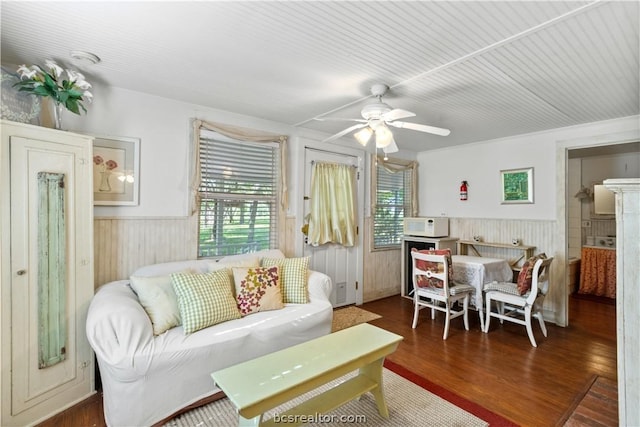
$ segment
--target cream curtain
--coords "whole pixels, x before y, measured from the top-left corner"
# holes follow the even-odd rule
[[[280,165],[281,169],[280,180],[280,196],[281,206],[284,211],[288,206],[287,168],[287,136],[271,134],[249,129],[211,122],[194,119],[192,125],[192,159],[193,171],[190,184],[191,196],[192,203],[191,210],[192,215],[198,212],[199,208],[199,196],[198,191],[201,181],[201,171],[199,155],[200,133],[202,129],[213,131],[225,136],[236,140],[256,142],[276,142],[280,144]]]
[[[386,160],[380,155],[372,155],[372,162],[373,166],[371,176],[371,198],[371,212],[374,216],[377,207],[376,203],[377,199],[377,167],[379,166],[384,168],[387,172],[392,173],[403,172],[409,170],[411,170],[411,211],[411,216],[414,217],[418,215],[418,162],[414,161],[399,159],[394,159],[390,158]]]
[[[311,194],[308,239],[311,245],[316,246],[328,243],[336,243],[345,246],[354,246],[356,241],[356,226],[355,177],[355,168],[348,165],[324,163],[316,162],[313,168],[311,186]]]

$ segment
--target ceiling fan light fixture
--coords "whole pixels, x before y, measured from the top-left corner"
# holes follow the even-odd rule
[[[394,136],[387,126],[380,126],[375,130],[376,136],[376,148],[384,148],[390,145]]]
[[[451,130],[417,123],[398,121],[402,119],[415,116],[415,113],[402,109],[392,107],[382,101],[382,97],[390,87],[381,83],[371,86],[371,94],[376,97],[377,101],[364,106],[361,111],[362,118],[336,118],[332,120],[358,123],[328,137],[323,142],[333,141],[355,131],[354,137],[364,148],[375,133],[376,148],[387,148],[387,153],[395,153],[400,149],[394,140],[393,135],[389,127],[404,128],[414,131],[430,133],[435,135],[448,136]],[[331,120],[331,118],[317,117],[313,119],[320,121]]]
[[[365,147],[373,134],[373,130],[369,127],[367,126],[354,134],[354,136],[358,142],[360,144]]]

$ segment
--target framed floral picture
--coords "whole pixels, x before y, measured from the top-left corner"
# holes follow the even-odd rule
[[[93,183],[94,205],[129,206],[138,205],[139,191],[139,172],[140,138],[94,136],[93,153]]]
[[[533,196],[533,167],[528,168],[505,170],[500,171],[501,179],[502,204],[534,203]]]

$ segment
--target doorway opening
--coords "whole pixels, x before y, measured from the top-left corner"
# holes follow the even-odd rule
[[[616,228],[615,215],[598,213],[594,208],[594,185],[601,184],[603,180],[613,178],[640,177],[640,143],[637,138],[626,141],[622,140],[603,145],[572,147],[565,147],[565,168],[563,176],[565,177],[565,206],[564,224],[560,224],[560,228],[564,227],[565,271],[566,284],[565,307],[566,325],[568,325],[569,304],[576,298],[583,298],[606,303],[615,302],[615,240]],[[592,277],[581,276],[581,270],[587,269],[593,257],[597,257],[599,263],[606,263],[606,259],[611,259],[608,277],[599,281],[598,287],[592,286]]]

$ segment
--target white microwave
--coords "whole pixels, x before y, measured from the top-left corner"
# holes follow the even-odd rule
[[[403,233],[406,235],[430,237],[446,237],[449,233],[449,223],[448,218],[442,217],[410,217],[408,218],[404,218],[403,229]]]

